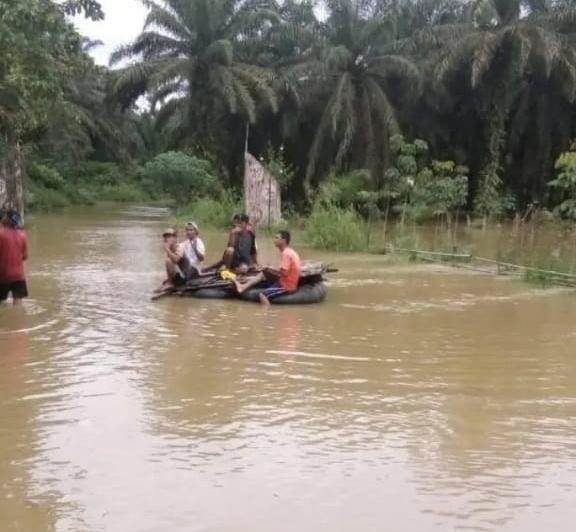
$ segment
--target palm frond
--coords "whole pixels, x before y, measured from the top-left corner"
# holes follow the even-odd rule
[[[574,103],[576,99],[576,67],[573,61],[571,61],[563,55],[558,62],[554,73],[557,78],[564,96],[570,103]]]
[[[240,79],[233,77],[233,82],[238,102],[238,108],[242,111],[245,118],[253,125],[256,121],[256,104],[248,88]]]
[[[186,53],[189,46],[185,41],[178,40],[168,36],[152,31],[147,31],[140,34],[130,47],[130,54],[133,56],[142,56],[145,60],[157,57],[168,56],[172,56]]]
[[[183,95],[183,83],[180,81],[165,84],[159,87],[152,92],[150,96],[150,105],[152,109],[155,109],[158,104],[163,102],[168,98],[174,95]]]
[[[176,14],[165,8],[155,4],[148,14],[144,24],[144,29],[157,28],[181,40],[189,41],[194,39],[194,35],[178,17]]]
[[[399,55],[385,55],[377,57],[371,61],[367,72],[372,75],[376,75],[382,79],[385,79],[392,76],[404,80],[411,88],[415,93],[419,91],[423,81],[421,72],[414,62],[407,58]]]
[[[501,41],[502,37],[501,33],[487,32],[481,36],[480,44],[475,48],[471,67],[471,87],[476,88],[482,80],[483,76],[490,68],[493,62]]]
[[[273,73],[255,66],[238,64],[240,65],[231,68],[234,74],[244,82],[250,89],[256,93],[259,97],[274,113],[278,113],[278,97],[272,86],[275,80]]]
[[[217,63],[225,66],[229,66],[233,63],[234,57],[233,47],[230,41],[225,39],[221,39],[213,42],[207,47],[204,53],[204,57],[206,61]]]
[[[344,158],[347,154],[353,142],[356,131],[357,124],[356,111],[354,102],[356,96],[353,83],[349,77],[347,80],[340,84],[334,96],[334,103],[331,110],[333,129],[333,135],[337,135],[341,137],[339,142],[335,160],[335,166],[340,169]],[[342,123],[343,127],[341,134],[334,126]],[[341,78],[346,78],[346,74]]]
[[[372,108],[375,114],[378,118],[382,126],[392,133],[397,133],[399,129],[394,108],[385,92],[380,85],[370,78],[368,78],[365,83],[368,92],[372,103]]]
[[[328,107],[330,110],[330,118],[332,133],[334,137],[337,133],[341,122],[346,120],[342,120],[342,115],[348,112],[349,108],[349,101],[353,96],[352,77],[349,72],[346,72],[341,75]]]
[[[122,93],[131,92],[131,101],[134,101],[146,92],[151,75],[153,74],[157,64],[149,62],[150,63],[137,63],[114,72],[114,76],[111,85],[111,93],[118,95]]]
[[[184,96],[179,98],[174,98],[166,102],[157,113],[156,116],[155,126],[157,130],[162,130],[173,117],[178,117],[179,121],[185,121],[188,115],[188,99]]]

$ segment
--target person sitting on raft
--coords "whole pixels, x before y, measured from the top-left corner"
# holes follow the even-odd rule
[[[184,273],[187,279],[197,277],[201,274],[206,253],[206,249],[203,241],[199,236],[199,229],[197,224],[193,222],[188,222],[185,227],[186,236],[186,240],[179,244],[178,249],[178,253],[180,257],[186,259],[184,266],[185,268]]]
[[[164,248],[166,255],[166,268],[168,280],[165,284],[171,284],[175,286],[180,286],[186,283],[190,279],[197,277],[202,273],[202,266],[205,256],[205,246],[202,240],[200,239],[198,226],[193,222],[186,223],[186,240],[179,244],[177,242],[177,232],[172,229],[167,230],[163,235],[164,241]]]
[[[246,264],[250,270],[256,270],[258,266],[256,239],[254,228],[250,224],[249,217],[245,214],[235,214],[232,220],[233,227],[230,231],[226,249],[221,260],[207,268],[208,271],[224,269],[224,272],[228,272],[244,274],[243,269]]]
[[[301,261],[299,256],[295,250],[290,246],[291,240],[291,235],[289,231],[280,231],[274,238],[274,244],[281,253],[281,262],[279,270],[267,267],[259,274],[250,278],[244,282],[235,281],[235,285],[238,293],[241,294],[251,287],[255,286],[265,280],[271,280],[270,285],[259,295],[261,304],[265,305],[269,305],[271,300],[283,295],[297,292],[301,271]]]
[[[173,227],[165,230],[162,236],[163,237],[165,256],[166,254],[165,263],[167,277],[162,286],[164,288],[170,286],[180,286],[186,283],[186,278],[183,272],[186,268],[185,260],[180,254],[178,250],[177,231]]]
[[[236,270],[241,264],[246,264],[250,267],[255,267],[258,263],[256,243],[256,237],[254,229],[250,224],[249,216],[245,214],[240,214],[235,216],[233,222],[235,226],[230,233],[226,251],[223,258],[224,265],[231,270]]]

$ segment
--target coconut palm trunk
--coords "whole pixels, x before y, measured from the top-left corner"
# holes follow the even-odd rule
[[[20,150],[18,143],[7,141],[5,144],[5,148],[0,156],[0,209],[16,209],[22,213],[24,208],[23,199],[23,176],[24,178],[23,165]]]

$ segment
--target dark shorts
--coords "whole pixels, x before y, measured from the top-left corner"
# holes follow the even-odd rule
[[[200,273],[194,266],[190,266],[185,273],[181,272],[176,273],[171,280],[175,286],[182,286],[186,284],[189,280],[194,279],[199,277]]]
[[[282,288],[279,283],[276,283],[261,292],[268,300],[272,300],[278,297],[290,293],[286,289]]]
[[[13,299],[20,299],[28,297],[28,292],[27,285],[26,281],[15,281],[17,282],[5,283],[0,283],[0,302],[7,300],[11,292]]]
[[[181,273],[179,272],[175,274],[171,280],[174,286],[178,287],[181,286],[185,285],[187,280],[185,276]]]

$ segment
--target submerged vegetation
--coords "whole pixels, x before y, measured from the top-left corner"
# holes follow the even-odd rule
[[[576,221],[576,152],[571,149],[576,133],[576,7],[571,0],[234,0],[142,0],[149,13],[140,36],[113,52],[110,68],[96,65],[89,53],[98,43],[83,38],[72,25],[71,15],[101,20],[106,16],[97,0],[29,0],[2,3],[0,16],[0,202],[49,209],[72,203],[87,203],[105,199],[129,201],[167,199],[205,223],[222,227],[241,197],[244,145],[280,178],[287,214],[305,218],[307,240],[317,247],[348,250],[374,248],[390,234],[392,220],[404,227],[415,222],[434,221],[453,233],[466,217],[488,221],[546,211],[561,220]]]

